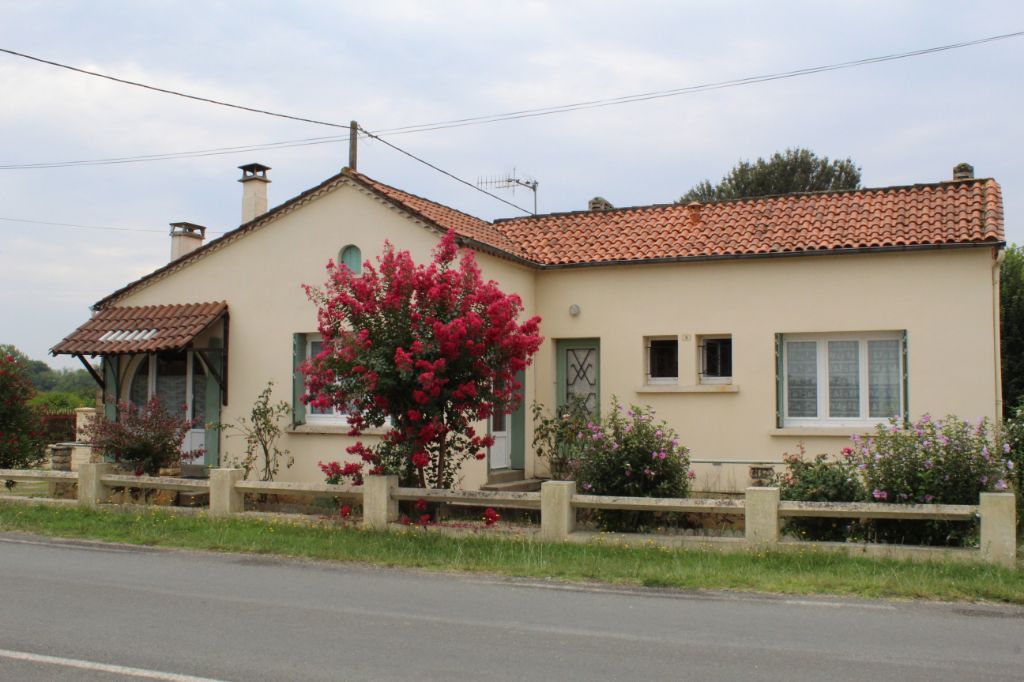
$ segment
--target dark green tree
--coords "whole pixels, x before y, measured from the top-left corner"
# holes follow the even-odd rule
[[[1002,393],[1004,409],[1004,416],[1010,416],[1013,409],[1024,402],[1024,248],[1018,245],[1010,245],[1006,250],[1001,269],[1001,312],[1000,317],[1001,339]]]
[[[831,160],[827,157],[819,157],[811,151],[803,148],[793,148],[781,153],[777,152],[767,159],[759,158],[754,162],[742,160],[715,186],[708,180],[701,181],[680,198],[679,203],[708,202],[754,197],[816,191],[856,189],[860,187],[861,169],[851,159]]]

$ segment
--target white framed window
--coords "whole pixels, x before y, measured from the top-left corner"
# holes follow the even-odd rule
[[[646,383],[653,385],[673,385],[678,383],[678,364],[679,346],[678,337],[647,337],[645,341]]]
[[[732,384],[732,335],[706,335],[699,337],[699,358],[700,362],[699,379],[701,384]]]
[[[127,400],[142,409],[153,397],[159,398],[164,409],[172,413],[182,410],[186,418],[199,420],[197,427],[202,430],[206,411],[206,367],[195,353],[190,351],[164,352],[139,356],[133,360],[128,372],[130,377],[127,390]]]
[[[903,332],[865,332],[860,333],[806,334],[785,334],[782,339],[781,386],[780,395],[783,411],[782,426],[872,426],[894,416],[902,418],[905,411]]]
[[[311,405],[306,405],[305,418],[308,423],[329,424],[338,424],[347,425],[347,417],[345,411],[333,406],[324,408]],[[323,349],[323,344],[321,334],[305,334],[306,342],[305,357],[311,361],[317,357]]]

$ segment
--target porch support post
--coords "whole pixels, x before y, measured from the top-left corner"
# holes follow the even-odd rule
[[[541,487],[541,538],[550,541],[565,541],[574,530],[576,519],[576,513],[572,505],[572,498],[576,493],[576,481],[545,481]]]
[[[380,476],[376,475],[365,476],[363,488],[363,523],[365,527],[377,530],[387,530],[390,523],[397,521],[398,517],[398,501],[391,496],[398,486],[398,477],[393,475]]]
[[[242,480],[243,470],[234,468],[219,468],[210,470],[210,488],[209,517],[224,517],[244,511],[244,495],[235,488],[235,484]]]
[[[102,482],[101,478],[110,472],[110,464],[106,462],[99,463],[81,463],[78,468],[78,500],[80,505],[93,508],[107,500],[110,495],[110,489]]]
[[[1016,562],[1016,520],[1015,497],[1013,493],[980,493],[980,507],[981,527],[980,550],[983,559],[987,562],[1014,569]]]
[[[776,487],[748,487],[746,491],[745,508],[745,535],[747,543],[753,547],[762,549],[774,547],[779,541],[779,512],[780,490]]]

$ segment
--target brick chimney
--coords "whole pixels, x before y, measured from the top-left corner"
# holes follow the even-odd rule
[[[204,243],[206,227],[187,222],[170,223],[171,229],[171,261],[175,260],[193,251],[201,246]]]
[[[609,201],[599,196],[597,196],[588,201],[588,211],[604,211],[611,210],[615,207]]]
[[[974,179],[974,167],[967,163],[959,163],[954,167],[952,180],[956,181],[963,180],[969,180]]]
[[[244,173],[239,180],[243,185],[241,223],[246,223],[267,212],[268,205],[267,194],[267,185],[271,182],[267,175],[270,167],[257,163],[251,163],[238,167]]]

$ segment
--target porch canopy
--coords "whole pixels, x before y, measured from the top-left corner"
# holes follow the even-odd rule
[[[140,306],[112,306],[96,312],[93,317],[49,350],[52,355],[72,355],[79,359],[101,387],[106,388],[104,377],[86,360],[85,355],[110,357],[184,350],[193,347],[196,338],[224,317],[224,346],[226,351],[227,321],[227,302],[219,302]],[[223,376],[217,376],[218,383],[224,388]],[[214,364],[203,357],[208,365]]]

